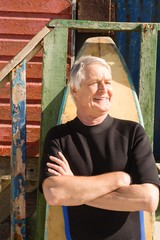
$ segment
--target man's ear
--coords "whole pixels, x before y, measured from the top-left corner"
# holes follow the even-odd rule
[[[71,89],[71,92],[73,96],[76,96],[77,92],[78,91],[74,88],[75,89]]]

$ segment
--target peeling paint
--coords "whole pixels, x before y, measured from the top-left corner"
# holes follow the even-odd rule
[[[12,171],[12,199],[11,228],[11,239],[18,240],[20,239],[25,240],[26,238],[26,197],[25,193],[26,185],[26,63],[24,60],[23,63],[16,67],[12,72],[12,82],[11,93],[12,99],[11,103],[12,123],[12,153],[11,157]]]

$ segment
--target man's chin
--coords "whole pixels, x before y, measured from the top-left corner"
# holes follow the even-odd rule
[[[110,110],[110,106],[105,107],[107,106],[103,107],[101,107],[97,106],[96,110],[97,108],[97,112],[98,111],[105,114],[106,113]]]

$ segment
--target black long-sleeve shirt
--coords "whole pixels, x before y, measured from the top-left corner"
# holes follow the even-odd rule
[[[116,119],[108,115],[104,121],[100,124],[95,126],[86,126],[77,118],[65,124],[53,127],[48,133],[44,144],[43,159],[41,169],[40,190],[44,179],[51,175],[48,171],[46,163],[50,162],[49,157],[50,155],[57,156],[57,152],[61,151],[67,160],[74,175],[83,176],[88,176],[97,175],[109,172],[120,171],[125,171],[131,175],[133,183],[138,184],[147,183],[151,183],[159,186],[160,184],[154,158],[152,152],[148,139],[143,128],[140,124],[131,121]],[[84,205],[78,206],[68,207],[65,210],[65,215],[64,222],[67,218],[67,224],[66,228],[68,233],[72,240],[140,240],[144,239],[142,213],[140,212],[125,212],[105,210]]]

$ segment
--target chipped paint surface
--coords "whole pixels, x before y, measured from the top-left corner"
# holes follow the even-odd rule
[[[8,62],[21,51],[24,46],[52,19],[72,19],[72,4],[70,0],[32,0],[11,0],[6,0],[4,1],[0,1],[0,50],[0,72],[4,66],[5,67]],[[40,51],[31,61],[27,63],[27,125],[27,157],[38,157],[39,153],[40,126],[41,110],[41,93],[42,71],[42,51]],[[0,156],[10,156],[11,150],[10,144],[11,140],[11,119],[9,106],[10,106],[9,84],[6,84],[0,91]]]
[[[22,64],[18,65],[12,72],[12,81],[11,94],[12,98],[11,102],[12,124],[12,154],[11,158],[12,170],[12,204],[11,225],[11,239],[17,240],[22,239],[26,239],[26,198],[25,194],[26,184],[26,143],[26,64],[23,60]]]

